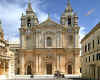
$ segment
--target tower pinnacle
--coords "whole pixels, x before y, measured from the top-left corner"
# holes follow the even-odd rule
[[[50,20],[50,13],[48,13],[48,20]]]
[[[31,2],[32,1],[28,0],[28,6],[26,12],[33,12]]]
[[[29,3],[31,3],[31,0],[28,0]]]
[[[70,0],[67,0],[67,5],[70,5]]]
[[[72,12],[73,10],[70,3],[70,0],[67,0],[67,7],[65,11],[66,12]]]

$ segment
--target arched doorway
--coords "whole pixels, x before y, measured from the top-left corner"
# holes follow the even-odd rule
[[[46,64],[46,70],[48,75],[51,74],[52,74],[52,64]]]
[[[72,65],[68,65],[68,74],[72,74]]]
[[[32,70],[31,65],[30,63],[27,67],[27,75],[32,75]]]

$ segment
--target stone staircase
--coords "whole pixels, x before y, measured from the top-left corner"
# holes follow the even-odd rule
[[[55,78],[54,75],[33,75],[35,76],[27,75],[16,75],[15,77],[8,79],[4,78],[6,79],[0,79],[1,80],[73,80],[68,78],[80,78],[80,75],[65,75],[65,78]],[[77,80],[79,79],[74,79]]]

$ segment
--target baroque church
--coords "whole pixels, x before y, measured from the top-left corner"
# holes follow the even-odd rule
[[[78,17],[76,13],[74,12],[72,8],[69,0],[67,2],[67,6],[62,14],[61,18],[60,19],[60,24],[53,21],[48,15],[48,19],[45,21],[41,23],[39,23],[39,21],[36,15],[36,14],[32,8],[31,2],[28,3],[28,6],[26,10],[26,14],[22,14],[21,19],[21,26],[19,30],[20,32],[20,49],[17,49],[16,54],[15,71],[17,75],[31,75],[29,74],[38,75],[51,75],[55,73],[55,71],[59,71],[67,75],[68,74],[80,74],[80,56],[79,39],[79,32],[80,28],[78,25]]]

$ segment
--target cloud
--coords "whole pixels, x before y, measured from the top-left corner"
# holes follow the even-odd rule
[[[85,27],[80,27],[80,31],[79,36],[80,37],[79,41],[80,43],[81,41],[85,36],[87,34],[86,29]],[[81,47],[81,42],[80,44],[79,46]]]
[[[79,32],[80,36],[80,42],[84,36],[85,36],[87,32],[85,30],[87,29],[84,27],[80,27],[80,34]]]
[[[4,30],[5,36],[5,38],[10,40],[11,41],[18,41],[19,39],[19,30],[18,30],[20,26],[20,20],[22,12],[25,12],[27,6],[28,0],[1,0],[0,5],[0,18],[2,21],[3,25],[2,25]],[[47,13],[44,12],[40,10],[40,6],[42,9],[42,4],[44,8],[44,6],[43,1],[39,0],[32,0],[32,5],[33,9],[36,13],[38,17],[40,22],[44,21],[47,17]]]
[[[92,9],[90,10],[89,10],[85,16],[88,16],[92,14],[95,10],[96,9]]]

